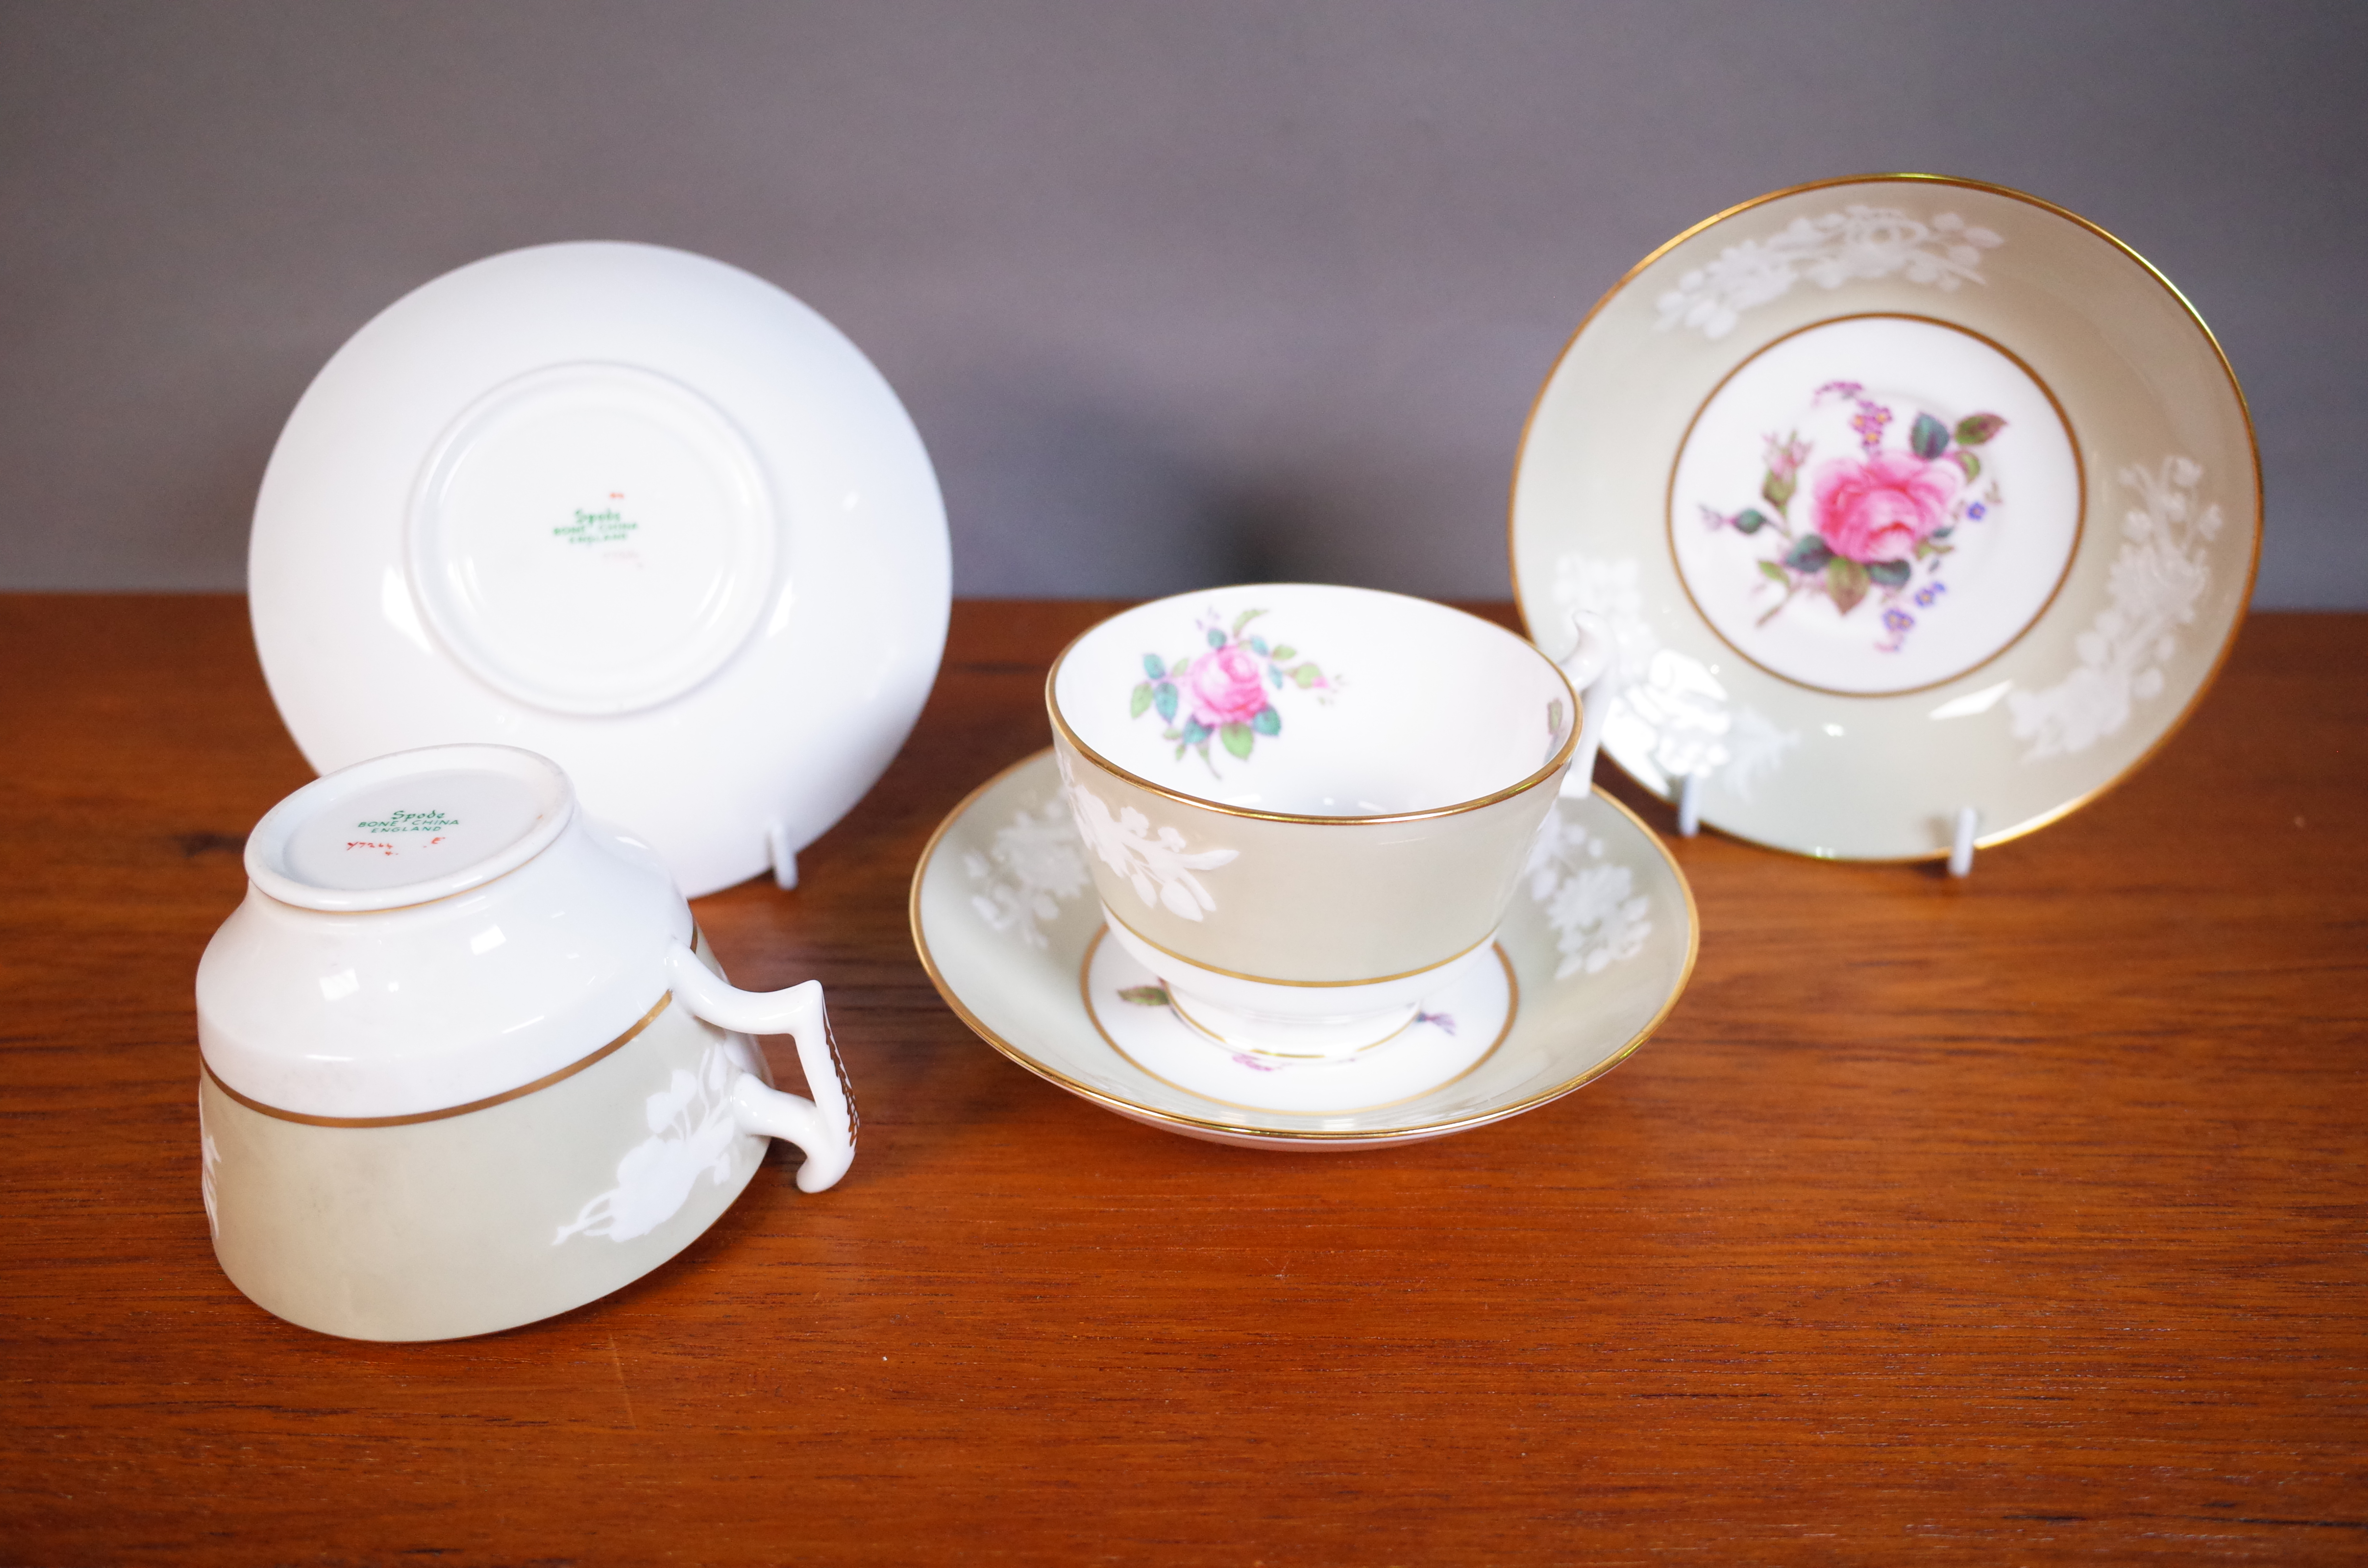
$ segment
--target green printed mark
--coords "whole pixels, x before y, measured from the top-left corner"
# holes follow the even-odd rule
[[[373,833],[439,832],[457,827],[460,824],[438,810],[410,812],[395,810],[380,819],[356,823],[355,827],[359,831]]]
[[[618,509],[610,507],[598,511],[574,510],[571,521],[553,527],[552,535],[565,543],[573,545],[597,545],[620,541],[628,538],[639,528],[640,522],[624,518]]]

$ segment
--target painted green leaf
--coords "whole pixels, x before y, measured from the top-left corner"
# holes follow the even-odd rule
[[[1550,739],[1558,739],[1562,733],[1563,724],[1563,705],[1558,698],[1550,700],[1547,710],[1547,723]]]
[[[1171,681],[1162,680],[1154,687],[1154,701],[1162,719],[1172,723],[1176,717],[1178,704],[1178,688]]]
[[[1251,727],[1258,733],[1267,735],[1278,734],[1281,727],[1279,712],[1270,705],[1259,711],[1251,722]]]
[[[1978,477],[1983,469],[1980,460],[1970,451],[1960,448],[1949,454],[1962,468],[1969,483]]]
[[[1297,686],[1304,689],[1310,687],[1322,678],[1320,670],[1315,664],[1310,662],[1297,665],[1289,673]]]
[[[1866,568],[1855,562],[1840,557],[1835,557],[1827,562],[1824,571],[1827,591],[1840,614],[1847,616],[1866,596],[1870,584]]]
[[[1188,721],[1184,729],[1184,740],[1186,744],[1194,745],[1199,744],[1205,741],[1211,732],[1195,718]]]
[[[1254,744],[1255,735],[1249,724],[1238,722],[1224,724],[1219,733],[1224,747],[1237,757],[1247,758]]]
[[[1905,585],[1912,574],[1912,565],[1907,562],[1880,562],[1867,563],[1864,569],[1868,576],[1873,583],[1886,587],[1895,588]]]
[[[1177,659],[1167,673],[1171,677],[1181,677],[1188,670],[1191,662],[1189,655]]]
[[[1789,583],[1789,578],[1784,570],[1777,562],[1770,560],[1760,560],[1756,563],[1763,575],[1780,584]]]
[[[1972,446],[1983,444],[1993,438],[2008,423],[2003,417],[1990,413],[1981,413],[1967,416],[1959,422],[1955,429],[1955,437],[1960,446]]]
[[[1735,527],[1747,535],[1752,534],[1768,526],[1770,520],[1763,514],[1753,508],[1747,508],[1733,519]]]
[[[1147,653],[1144,655],[1143,664],[1148,676],[1156,681],[1167,674],[1166,665],[1157,655]]]
[[[1209,645],[1213,648],[1223,648],[1227,641],[1225,633],[1216,629],[1212,629],[1206,633]]]
[[[1781,477],[1771,471],[1768,474],[1761,491],[1761,495],[1782,513],[1788,507],[1790,500],[1796,492],[1797,480],[1791,476]]]
[[[1270,657],[1278,661],[1286,661],[1295,656],[1295,649],[1288,644],[1280,644],[1272,649]]]
[[[1782,560],[1784,565],[1804,573],[1821,571],[1836,557],[1819,535],[1810,534],[1796,541]]]
[[[1156,984],[1144,984],[1120,988],[1116,994],[1121,1000],[1136,1006],[1163,1007],[1169,1005],[1169,996],[1165,988]]]
[[[1929,414],[1919,412],[1910,432],[1909,444],[1917,455],[1929,460],[1936,460],[1947,449],[1950,440],[1950,432],[1947,426]]]
[[[1267,612],[1261,608],[1255,608],[1243,612],[1234,622],[1233,632],[1235,637],[1239,636],[1243,629],[1253,619]]]
[[[1132,694],[1130,707],[1130,718],[1139,718],[1153,703],[1153,687],[1149,680],[1137,684]]]

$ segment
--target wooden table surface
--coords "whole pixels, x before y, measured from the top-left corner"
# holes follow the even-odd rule
[[[1676,843],[1704,925],[1699,970],[1660,1034],[1606,1080],[1514,1121],[1413,1147],[1328,1156],[1234,1151],[1139,1128],[1030,1076],[973,1037],[931,990],[907,934],[906,881],[927,835],[973,784],[1047,742],[1040,676],[1056,648],[1109,606],[961,604],[943,674],[916,734],[873,795],[803,856],[801,890],[754,882],[700,901],[699,918],[742,985],[823,979],[866,1120],[859,1162],[835,1191],[800,1195],[782,1152],[704,1240],[652,1278],[563,1318],[471,1342],[387,1346],[320,1337],[252,1307],[215,1267],[199,1197],[191,976],[205,940],[242,896],[241,840],[263,810],[310,776],[268,702],[237,598],[1,598],[6,1027],[0,1033],[0,1560],[8,1562],[1214,1562],[1224,1563],[2355,1562],[2368,1554],[2368,617],[2256,617],[2214,691],[2163,756],[2101,801],[1949,879],[1931,868],[1818,865],[1709,835]],[[1666,833],[1669,813],[1622,782],[1613,788]]]

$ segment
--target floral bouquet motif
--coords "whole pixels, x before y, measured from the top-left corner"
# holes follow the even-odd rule
[[[1793,434],[1765,437],[1765,473],[1759,496],[1773,512],[1748,506],[1730,515],[1703,506],[1703,522],[1713,529],[1732,528],[1749,537],[1770,532],[1778,548],[1757,562],[1759,572],[1783,593],[1759,619],[1763,626],[1800,597],[1825,598],[1846,619],[1862,602],[1876,601],[1887,639],[1879,649],[1896,653],[1916,619],[1902,599],[1928,608],[1947,590],[1939,576],[1959,527],[1984,520],[2000,501],[1995,480],[1975,495],[1985,468],[1975,449],[1992,440],[2008,423],[1995,413],[1975,413],[1951,425],[1920,411],[1907,428],[1904,447],[1885,447],[1895,412],[1866,395],[1862,383],[1841,380],[1816,389],[1812,407],[1838,399],[1852,407],[1848,427],[1859,437],[1859,453],[1832,458],[1818,466],[1811,479],[1809,517],[1798,525],[1790,510],[1815,445]]]
[[[1271,696],[1290,688],[1317,692],[1326,701],[1339,684],[1288,644],[1269,644],[1262,635],[1244,635],[1250,623],[1267,612],[1253,608],[1238,615],[1228,627],[1213,612],[1199,623],[1207,645],[1202,651],[1168,661],[1154,652],[1143,655],[1146,678],[1134,686],[1129,704],[1132,719],[1154,710],[1168,726],[1163,738],[1176,743],[1176,758],[1194,749],[1215,774],[1210,745],[1214,740],[1236,758],[1248,759],[1258,736],[1278,736],[1282,721]]]

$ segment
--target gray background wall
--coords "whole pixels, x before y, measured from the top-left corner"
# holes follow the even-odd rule
[[[1580,315],[1641,255],[1699,218],[1764,190],[1827,176],[1904,167],[1972,176],[2027,189],[2091,216],[2167,270],[2218,332],[2254,403],[2270,495],[2260,605],[2368,607],[2368,464],[2359,384],[2368,356],[2368,5],[1669,0],[1563,5],[1037,0],[1032,3],[611,4],[16,3],[0,8],[0,585],[19,588],[236,588],[255,487],[281,419],[320,363],[374,312],[427,278],[489,252],[559,238],[643,238],[715,255],[777,281],[837,321],[900,388],[937,460],[953,522],[957,591],[975,595],[1143,595],[1224,580],[1298,574],[1452,597],[1504,597],[1503,498],[1526,404]]]

